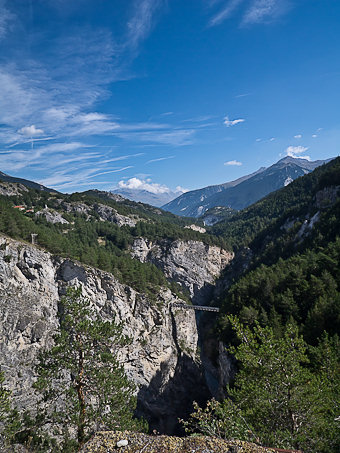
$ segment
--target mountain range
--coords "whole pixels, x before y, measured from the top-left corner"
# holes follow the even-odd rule
[[[285,157],[273,165],[267,168],[262,167],[256,172],[233,181],[224,184],[216,185],[192,191],[187,192],[170,202],[162,206],[162,209],[169,211],[177,215],[197,218],[202,216],[210,209],[216,207],[228,207],[235,210],[240,210],[254,203],[270,193],[287,185],[297,178],[309,173],[319,166],[330,160],[324,160],[310,161],[303,159],[289,157]],[[207,224],[215,223],[212,219],[208,219]]]
[[[145,189],[118,188],[113,190],[112,189],[112,193],[118,194],[132,201],[144,203],[149,204],[156,207],[160,207],[170,202],[179,196],[182,192],[164,191],[166,192],[152,192]]]

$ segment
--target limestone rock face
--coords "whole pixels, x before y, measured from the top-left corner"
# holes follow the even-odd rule
[[[85,203],[79,202],[74,202],[70,203],[60,199],[61,200],[56,200],[62,210],[66,212],[85,214],[90,220],[90,215],[92,210],[96,212],[99,216],[102,221],[108,221],[117,224],[120,228],[120,226],[127,225],[133,228],[140,219],[137,215],[126,216],[118,213],[115,209],[109,206],[100,203],[96,203],[90,206]]]
[[[109,206],[101,204],[95,204],[94,209],[99,215],[102,220],[111,222],[115,223],[119,226],[127,225],[131,227],[135,226],[139,219],[138,216],[133,217],[131,216],[125,216],[120,214],[113,208]]]
[[[18,183],[13,183],[0,181],[0,194],[6,196],[11,196],[22,195],[23,192],[27,192],[28,191],[27,187],[22,184]]]
[[[173,241],[161,241],[153,242],[143,238],[137,238],[132,247],[132,256],[138,259],[142,262],[152,262],[158,267],[162,269],[167,278],[176,282],[188,290],[192,299],[195,304],[203,304],[212,288],[215,279],[219,277],[221,272],[230,262],[233,258],[234,254],[219,247],[205,244],[201,242],[192,240],[188,241],[179,240]]]
[[[31,386],[35,382],[34,367],[38,352],[43,348],[49,347],[53,341],[52,337],[59,327],[58,315],[58,304],[68,285],[82,285],[83,294],[91,300],[94,307],[104,319],[124,322],[124,332],[132,339],[132,343],[121,350],[119,354],[128,375],[138,386],[138,412],[149,420],[152,426],[162,432],[176,429],[177,417],[184,417],[190,408],[190,402],[195,398],[199,400],[206,390],[202,371],[196,357],[198,337],[194,312],[183,311],[172,307],[172,303],[180,300],[167,289],[163,289],[155,301],[151,301],[128,286],[121,284],[112,274],[92,268],[70,260],[53,256],[31,245],[0,236],[0,363],[8,385],[13,392],[14,401],[19,407],[32,408],[36,397]]]
[[[34,215],[37,216],[41,216],[45,217],[46,221],[53,224],[58,223],[65,224],[69,224],[69,222],[64,218],[62,216],[59,212],[52,210],[48,208],[46,208],[38,212]]]

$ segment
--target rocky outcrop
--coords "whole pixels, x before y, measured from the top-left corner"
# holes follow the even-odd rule
[[[197,360],[197,343],[198,337],[194,313],[172,308],[172,302],[180,300],[165,288],[151,301],[144,295],[138,293],[128,286],[121,284],[112,274],[88,267],[68,259],[54,257],[50,254],[33,246],[4,237],[0,237],[0,339],[0,357],[1,367],[5,374],[7,384],[12,391],[15,404],[20,407],[30,408],[34,405],[35,395],[31,385],[35,382],[34,367],[38,352],[52,344],[52,335],[58,328],[58,304],[68,285],[82,285],[83,294],[91,300],[95,309],[105,319],[124,323],[124,332],[132,339],[132,343],[120,351],[120,358],[128,375],[138,385],[138,413],[145,416],[158,431],[166,432],[176,431],[177,417],[184,417],[190,409],[193,399],[201,400],[207,393],[200,364]]]
[[[221,272],[230,262],[233,258],[234,254],[216,246],[208,245],[198,241],[185,241],[181,240],[171,241],[159,241],[153,242],[143,238],[139,238],[134,241],[131,252],[133,257],[137,258],[142,262],[151,262],[162,269],[167,278],[180,284],[182,287],[187,289],[194,304],[203,304],[209,296],[216,278],[220,276]]]
[[[173,453],[250,453],[274,453],[275,449],[266,448],[253,443],[236,440],[225,440],[220,438],[207,436],[176,437],[164,436],[151,436],[141,433],[137,433],[125,431],[123,432],[99,432],[85,445],[81,451],[83,453],[105,453],[119,451],[126,453],[158,453],[162,452]],[[121,441],[125,441],[122,448],[119,446]]]
[[[199,232],[204,234],[205,232],[206,234],[206,229],[197,225],[193,224],[192,225],[188,225],[183,228],[187,229],[191,229],[191,230]]]
[[[86,203],[78,202],[74,202],[70,203],[60,199],[61,200],[56,200],[62,210],[66,212],[72,213],[76,213],[86,215],[88,220],[90,219],[90,216],[93,211],[99,216],[100,220],[104,221],[108,221],[116,224],[120,227],[126,225],[132,227],[134,227],[139,220],[142,220],[136,215],[127,216],[118,213],[117,210],[109,206],[100,203],[96,203],[92,205],[87,205]]]
[[[126,226],[134,227],[139,220],[138,216],[125,216],[120,214],[113,208],[109,206],[101,204],[95,204],[93,207],[94,211],[98,213],[101,220],[115,223],[119,226],[128,225]]]
[[[62,216],[59,212],[53,210],[48,208],[44,208],[43,210],[39,211],[34,215],[37,216],[43,216],[46,220],[48,222],[54,224],[58,223],[65,224],[69,224],[69,222],[64,218]]]
[[[0,181],[0,195],[9,196],[13,196],[22,195],[23,192],[27,192],[28,191],[27,187],[22,184],[6,182]]]

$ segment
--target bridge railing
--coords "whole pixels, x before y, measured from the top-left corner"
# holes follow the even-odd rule
[[[172,303],[172,305],[173,307],[185,309],[190,310],[202,311],[215,312],[219,312],[219,308],[217,307],[204,306],[194,305],[190,305],[178,303]]]

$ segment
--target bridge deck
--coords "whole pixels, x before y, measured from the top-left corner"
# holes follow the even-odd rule
[[[172,305],[173,307],[191,310],[204,311],[215,312],[219,312],[219,308],[217,307],[203,306],[193,305],[189,305],[177,303],[173,303]]]

